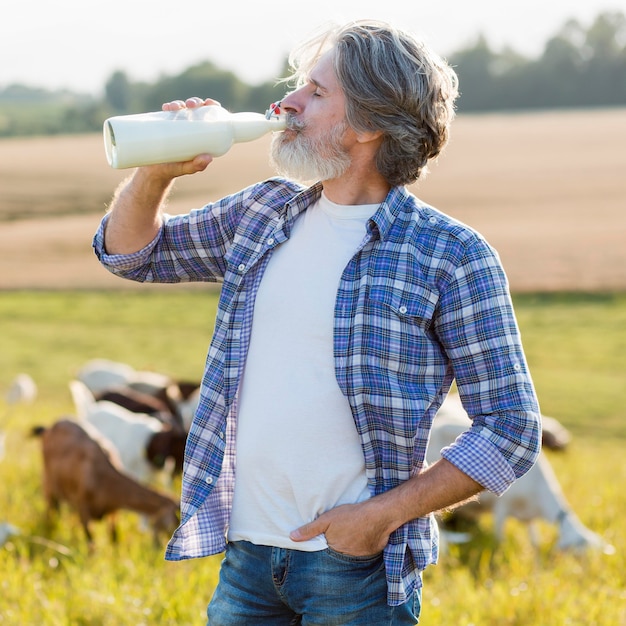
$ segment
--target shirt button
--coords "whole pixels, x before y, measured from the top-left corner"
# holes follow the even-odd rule
[[[205,482],[210,485],[213,481],[213,477],[209,476],[205,478]]]
[[[519,363],[515,363],[513,367],[515,371],[520,371],[522,369],[520,364]]]
[[[275,242],[274,238],[270,237],[267,241],[267,244],[271,246],[272,244],[273,246],[274,240]]]
[[[437,218],[433,217],[430,217],[429,219],[429,223],[434,225],[435,224],[437,223]]]
[[[245,263],[244,265],[243,263],[238,266],[238,270],[239,272],[243,272],[246,268]]]
[[[406,306],[403,306],[399,307],[399,312],[402,314],[406,314],[407,312],[407,308]]]

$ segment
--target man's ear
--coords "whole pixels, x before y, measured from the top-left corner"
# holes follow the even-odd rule
[[[356,138],[359,143],[367,143],[373,141],[382,140],[383,132],[382,130],[374,130],[370,131],[356,132]]]

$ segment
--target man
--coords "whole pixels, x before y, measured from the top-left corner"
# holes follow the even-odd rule
[[[176,561],[225,551],[219,582],[208,608],[210,625],[251,624],[416,624],[420,611],[422,570],[437,559],[437,532],[432,513],[470,498],[485,488],[500,493],[534,464],[539,447],[539,408],[524,356],[505,277],[497,255],[478,233],[419,201],[406,190],[446,144],[457,92],[456,76],[449,66],[413,37],[384,23],[364,21],[333,30],[303,45],[291,56],[298,87],[281,101],[289,127],[273,139],[272,160],[283,177],[265,181],[184,216],[167,217],[161,210],[175,177],[205,170],[212,157],[203,154],[189,162],[139,168],[117,193],[94,241],[100,261],[119,276],[147,282],[223,281],[215,330],[209,351],[199,407],[189,433],[182,492],[182,520],[167,549],[166,558]],[[443,458],[427,469],[424,460],[432,419],[454,380],[474,425],[443,453]],[[163,105],[168,110],[213,103],[194,98]],[[319,180],[308,188],[293,181]]]

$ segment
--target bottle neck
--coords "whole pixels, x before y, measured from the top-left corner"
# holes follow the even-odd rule
[[[286,129],[286,119],[283,117],[272,117],[268,120],[264,115],[257,113],[235,113],[230,116],[231,126],[233,130],[233,138],[235,142],[244,142],[253,140],[259,138],[268,133]]]

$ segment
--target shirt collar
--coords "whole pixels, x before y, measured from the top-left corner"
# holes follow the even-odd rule
[[[288,236],[293,221],[311,205],[319,199],[323,189],[321,181],[316,183],[301,191],[284,204],[284,212],[281,214],[285,221],[285,229]]]
[[[412,196],[403,185],[391,188],[385,199],[372,217],[368,229],[374,237],[378,236],[383,243],[388,236],[391,229],[396,218],[402,211],[406,210],[407,202]]]
[[[405,209],[407,201],[413,197],[403,185],[392,188],[373,216],[368,224],[368,230],[374,239],[379,237],[381,241],[385,241],[396,218]],[[311,205],[318,200],[322,193],[323,187],[321,182],[317,182],[303,190],[286,203],[284,216],[285,220],[286,230],[290,230],[291,225],[295,219]]]

